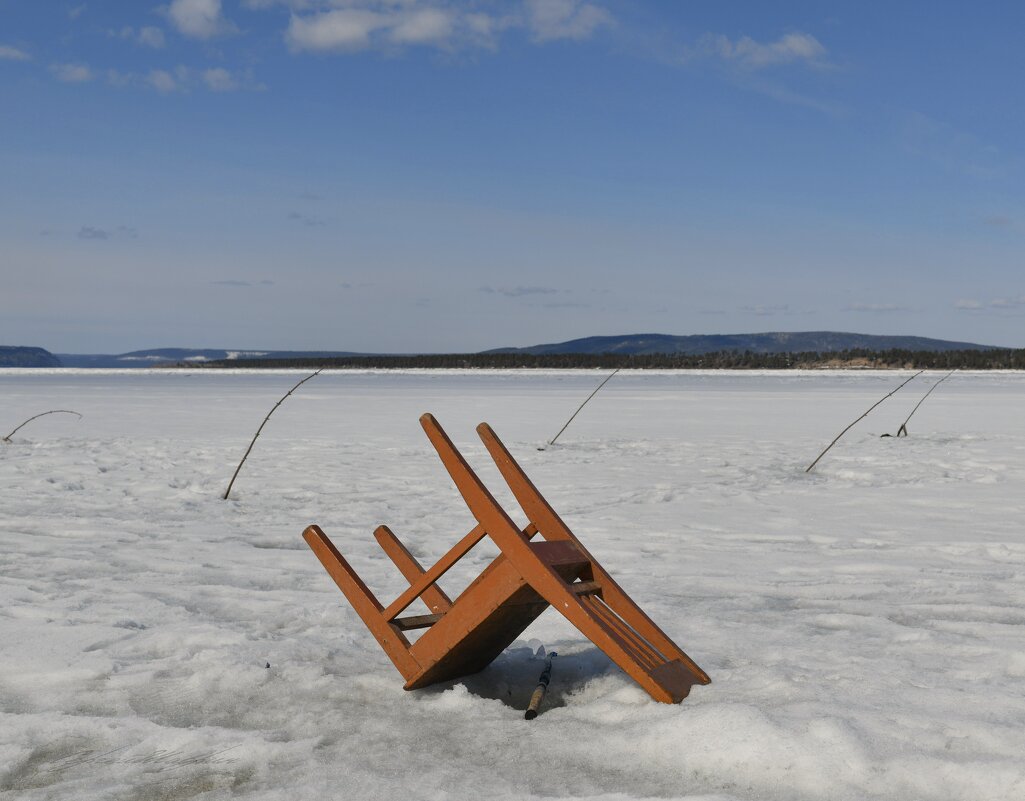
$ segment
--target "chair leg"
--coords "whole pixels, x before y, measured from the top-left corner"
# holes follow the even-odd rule
[[[311,525],[303,533],[303,537],[354,609],[362,619],[404,678],[409,679],[420,671],[420,665],[409,652],[410,643],[398,628],[388,623],[383,614],[383,607],[360,578],[342,556],[319,526]]]
[[[382,525],[375,530],[374,535],[381,547],[411,585],[426,572],[417,560],[391,530],[388,526]],[[436,585],[432,585],[423,591],[422,598],[432,613],[443,613],[448,611],[452,605],[450,598]]]
[[[484,422],[477,427],[478,433],[517,501],[527,515],[541,530],[545,539],[570,540],[586,555],[592,565],[594,580],[601,584],[603,601],[638,633],[671,659],[678,659],[693,675],[694,683],[707,685],[711,681],[705,672],[644,613],[601,566],[579,541],[541,494],[492,429]]]

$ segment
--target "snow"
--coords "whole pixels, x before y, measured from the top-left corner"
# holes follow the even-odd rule
[[[220,496],[260,421],[302,372],[2,370],[0,377],[0,436],[40,410],[72,408],[85,416],[48,415],[22,428],[0,454],[0,796],[21,799],[445,799],[1002,799],[1025,799],[1025,414],[1025,373],[957,373],[934,392],[909,423],[910,438],[888,438],[941,373],[925,373],[859,423],[807,475],[803,470],[843,427],[911,374],[900,372],[620,372],[583,411],[552,448],[538,452],[605,374],[549,371],[325,372],[289,397],[269,421],[226,502]],[[655,703],[554,611],[548,611],[486,671],[461,681],[411,693],[299,536],[306,524],[318,522],[385,603],[405,586],[371,537],[374,526],[387,522],[423,562],[431,562],[474,525],[416,421],[431,410],[516,520],[524,522],[472,428],[487,419],[578,536],[637,601],[713,678],[678,706]],[[536,721],[523,721],[523,710],[544,664],[542,647],[557,652],[549,697]],[[485,565],[495,550],[480,546],[441,583],[453,595]]]

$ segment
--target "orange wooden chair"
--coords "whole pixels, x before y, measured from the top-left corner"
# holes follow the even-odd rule
[[[694,684],[708,684],[710,679],[626,594],[585,549],[528,478],[486,422],[476,429],[530,523],[521,531],[478,478],[432,415],[426,413],[419,420],[478,524],[432,567],[426,571],[385,525],[374,531],[377,542],[411,584],[390,606],[383,607],[318,526],[312,524],[303,533],[304,538],[405,679],[407,691],[481,671],[522,633],[550,604],[659,702],[680,703]],[[501,552],[453,602],[437,585],[438,580],[486,535],[490,537]],[[419,597],[429,607],[431,614],[399,617]],[[427,629],[413,644],[408,641],[404,631]],[[544,541],[531,541],[539,533]]]

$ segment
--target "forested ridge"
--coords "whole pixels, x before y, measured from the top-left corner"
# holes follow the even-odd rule
[[[985,370],[992,369],[1025,369],[1025,349],[922,351],[895,349],[879,351],[853,349],[833,352],[765,353],[722,351],[697,355],[677,354],[553,354],[495,353],[391,355],[320,358],[227,360],[202,363],[178,363],[182,367],[267,369],[271,368],[438,369],[528,368],[545,369],[780,369],[808,368],[945,369]]]

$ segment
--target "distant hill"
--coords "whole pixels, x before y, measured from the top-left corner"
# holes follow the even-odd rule
[[[678,336],[662,334],[638,334],[615,336],[594,336],[560,343],[544,344],[520,348],[502,348],[490,350],[484,353],[518,353],[536,355],[563,354],[616,354],[629,355],[674,354],[695,355],[731,351],[762,354],[775,353],[827,353],[856,350],[882,351],[895,349],[936,352],[963,350],[996,350],[996,346],[991,346],[910,336],[887,336],[825,331],[827,332],[777,332],[746,334],[700,335]]]
[[[332,351],[268,351],[173,348],[161,348],[135,351],[118,355],[70,354],[57,354],[64,367],[89,368],[143,368],[182,363],[192,363],[201,364],[209,362],[242,361],[253,359],[297,359],[349,357],[361,355],[356,353]]]
[[[518,348],[510,347],[487,350],[478,355],[512,355],[535,356],[567,355],[596,356],[602,355],[643,356],[658,354],[685,356],[730,352],[759,354],[834,353],[845,351],[884,351],[901,350],[921,352],[974,351],[1002,350],[993,346],[909,336],[884,336],[835,332],[772,332],[768,333],[677,336],[662,334],[638,334],[590,337],[557,343]],[[0,348],[0,366],[60,366],[76,368],[140,368],[181,364],[228,366],[262,366],[321,363],[325,360],[348,360],[399,359],[399,355],[389,356],[341,351],[300,351],[163,348],[141,350],[118,354],[53,354],[39,348],[7,348]],[[419,356],[411,354],[400,358],[416,360]]]
[[[43,348],[20,346],[0,346],[0,367],[59,367],[63,364],[56,356]]]

